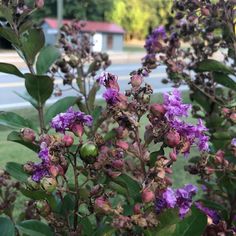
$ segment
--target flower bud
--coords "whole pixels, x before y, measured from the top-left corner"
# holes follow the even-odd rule
[[[75,124],[71,127],[71,131],[77,136],[80,137],[83,135],[84,129],[83,125],[81,124]]]
[[[89,164],[91,164],[95,162],[96,160],[97,155],[98,157],[98,149],[97,145],[96,145],[92,142],[88,142],[84,144],[83,144],[81,148],[80,149],[80,156],[83,161]]]
[[[40,215],[45,216],[49,215],[49,214],[51,211],[50,207],[47,201],[45,200],[37,200],[35,204],[36,208]]]
[[[103,186],[100,184],[95,185],[91,190],[90,193],[91,196],[101,195],[103,191]]]
[[[124,160],[123,159],[119,159],[117,160],[113,160],[112,163],[112,167],[119,170],[123,168],[124,164]]]
[[[164,139],[165,143],[170,147],[172,147],[172,148],[177,146],[180,142],[180,136],[178,132],[176,131],[170,131],[165,135]]]
[[[137,88],[139,88],[141,85],[143,81],[143,79],[141,75],[136,74],[132,76],[131,79],[131,83],[132,87]]]
[[[40,182],[42,189],[46,191],[47,193],[51,193],[55,190],[57,186],[57,182],[55,178],[49,177],[46,177],[42,178]]]
[[[215,155],[215,159],[214,160],[216,164],[222,164],[224,160],[224,151],[220,150],[218,150]]]
[[[134,214],[140,214],[141,212],[141,205],[137,203],[134,205],[133,212],[134,210]]]
[[[142,200],[144,203],[148,203],[153,201],[155,197],[154,193],[150,190],[146,188],[146,189],[143,190],[142,195]]]
[[[159,117],[163,117],[166,111],[165,110],[164,106],[161,104],[160,104],[154,103],[156,104],[152,104],[150,107],[150,111],[154,116]]]
[[[74,138],[72,136],[68,135],[64,135],[63,139],[62,140],[66,147],[68,147],[72,146],[74,142]]]
[[[23,168],[26,173],[31,174],[33,173],[34,169],[34,163],[30,161],[27,162],[27,163],[23,165]]]
[[[169,156],[172,161],[176,161],[177,159],[177,157],[176,152],[173,151],[169,153]]]
[[[206,167],[205,170],[206,174],[210,175],[214,173],[214,169],[210,167]]]
[[[208,9],[204,7],[202,7],[201,10],[202,15],[207,16],[211,15],[210,14],[210,13],[209,9]]]
[[[108,201],[105,197],[101,196],[102,197],[98,197],[95,201],[95,205],[94,203],[95,210],[101,212],[99,211],[107,213],[108,212],[111,210],[111,207]]]
[[[28,128],[24,128],[20,130],[21,135],[22,139],[26,142],[31,142],[31,143],[35,141],[36,135],[35,137],[35,133],[32,129]]]
[[[44,7],[44,0],[35,0],[35,7],[40,9]]]
[[[121,148],[125,150],[128,150],[129,146],[130,145],[126,142],[121,140],[117,140],[116,145]]]
[[[57,177],[61,172],[58,166],[52,165],[51,167],[50,165],[49,171],[53,177]],[[61,167],[60,167],[61,169],[63,168]]]

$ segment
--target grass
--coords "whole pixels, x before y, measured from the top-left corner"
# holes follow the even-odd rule
[[[11,161],[20,163],[24,163],[29,160],[34,161],[39,161],[36,154],[32,151],[19,144],[7,141],[7,135],[13,130],[8,128],[0,126],[0,167],[4,168],[6,163]],[[184,171],[184,166],[188,163],[188,159],[187,159],[179,155],[177,162],[173,166],[173,187],[180,187],[187,183],[196,184],[196,178],[188,173]],[[13,110],[18,114],[29,119],[37,125],[37,112],[31,108],[27,108],[23,109]],[[159,94],[156,94],[152,96],[151,102],[161,102],[163,96]],[[141,133],[144,133],[145,126],[148,122],[147,117],[144,117],[141,121]],[[19,206],[23,206],[22,205],[25,199],[21,195],[17,204],[16,210],[18,213],[19,209],[18,205]],[[187,92],[183,92],[183,99],[185,103],[190,103]],[[156,145],[152,145],[154,146],[150,147],[152,151],[158,151]],[[197,152],[194,148],[191,153],[190,157],[196,155]],[[194,118],[190,118],[190,122],[194,122]],[[101,102],[98,103],[102,104]]]
[[[126,45],[123,47],[123,51],[126,52],[144,52],[145,50],[143,46],[133,45]]]

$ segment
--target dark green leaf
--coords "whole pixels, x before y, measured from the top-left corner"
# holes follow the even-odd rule
[[[77,97],[72,97],[72,96],[70,97],[66,97],[59,100],[49,107],[45,115],[45,122],[48,124],[52,119],[54,117],[58,114],[62,112],[65,112],[68,108],[72,106],[76,103]]]
[[[51,78],[47,76],[36,75],[30,74],[26,73],[28,74],[25,74],[25,85],[28,93],[41,105],[45,103],[48,98],[52,95],[53,89],[53,82]]]
[[[51,194],[47,194],[45,191],[41,190],[34,190],[32,191],[27,189],[21,188],[20,190],[23,195],[34,200],[47,200],[49,204],[52,209],[56,209],[57,205],[57,203],[55,197]]]
[[[37,59],[36,65],[37,73],[43,75],[41,74],[45,74],[56,60],[60,57],[60,50],[53,46],[45,46],[47,47],[42,48]]]
[[[54,234],[49,226],[37,220],[26,220],[16,225],[16,226],[20,232],[28,236],[53,236]]]
[[[19,71],[17,67],[11,64],[7,63],[2,63],[1,61],[0,66],[0,72],[6,73],[9,74],[16,75],[16,76],[24,78],[24,75]]]
[[[140,195],[141,188],[140,184],[135,180],[128,175],[126,174],[121,174],[121,175],[114,179],[113,181],[118,184],[127,189],[128,193],[128,194],[132,200],[136,201],[140,201],[141,199],[141,193]]]
[[[21,34],[33,27],[34,23],[32,20],[28,20],[26,21],[22,24],[21,25],[19,29],[19,34]]]
[[[13,128],[22,128],[27,127],[32,128],[32,125],[30,121],[13,112],[0,112],[0,125],[1,125]]]
[[[195,70],[197,72],[221,72],[227,74],[234,74],[234,73],[233,69],[218,61],[211,59],[207,59],[202,61],[198,63],[197,64]]]
[[[203,109],[208,112],[211,110],[211,104],[209,100],[206,96],[206,95],[201,92],[202,91],[196,90],[198,91],[193,91],[195,92],[191,94],[191,98],[197,102],[200,106],[202,106]]]
[[[95,236],[112,236],[115,231],[114,227],[113,227],[110,225],[100,224],[98,228],[92,235]]]
[[[10,219],[5,217],[0,217],[0,235],[3,236],[15,236],[15,229],[14,225]]]
[[[82,235],[89,236],[93,235],[94,231],[93,225],[91,223],[88,217],[83,217],[80,222],[80,223],[82,226]]]
[[[0,27],[0,36],[1,36],[11,43],[15,46],[18,47],[20,43],[19,44],[19,40],[17,36],[13,30],[11,28],[7,27]]]
[[[107,133],[104,137],[104,140],[105,142],[115,138],[117,134],[117,132],[113,129]]]
[[[191,210],[191,215],[187,216],[180,222],[176,225],[176,229],[174,234],[172,235],[175,236],[188,236],[192,235],[197,236],[201,236],[203,233],[207,225],[207,216],[193,206]]]
[[[8,135],[7,140],[10,141],[15,142],[25,146],[26,147],[30,149],[35,152],[38,152],[39,151],[39,147],[36,145],[32,143],[24,141],[21,136],[19,132],[15,131],[13,131]]]
[[[19,92],[14,91],[14,93],[18,95],[20,97],[26,101],[27,101],[32,104],[33,107],[37,109],[38,107],[37,101],[29,95],[27,91],[26,90],[24,94],[17,93]]]
[[[19,181],[24,182],[26,182],[28,177],[29,177],[24,171],[22,165],[18,163],[12,162],[8,162],[6,165],[6,171],[13,177]]]
[[[223,73],[215,72],[213,74],[213,78],[215,82],[233,90],[236,90],[236,82],[227,75]]]
[[[42,29],[38,29],[34,28],[35,29],[30,29],[30,30],[23,33],[20,38],[21,44],[21,48],[27,61],[29,62],[29,64],[33,65],[36,56],[41,49],[44,45],[45,41],[44,33],[43,33]]]
[[[8,22],[10,25],[13,25],[13,12],[11,8],[4,5],[1,5],[0,8],[0,15],[4,17]]]

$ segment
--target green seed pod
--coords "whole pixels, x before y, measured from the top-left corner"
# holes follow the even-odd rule
[[[98,149],[97,145],[92,142],[88,142],[84,144],[83,145],[80,149],[80,156],[83,161],[89,164],[91,164],[95,162],[96,158],[98,155]]]

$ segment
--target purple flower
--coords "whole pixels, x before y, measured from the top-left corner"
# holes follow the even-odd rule
[[[165,199],[167,207],[170,208],[174,208],[177,200],[175,194],[175,193],[171,188],[167,188],[167,190],[163,193],[162,197],[164,198],[162,199]]]
[[[105,86],[107,88],[111,88],[117,90],[118,92],[120,88],[119,87],[119,86],[117,82],[117,78],[118,80],[117,76],[114,75],[110,73],[106,72],[102,73],[97,79],[97,82],[101,85]]]
[[[189,111],[191,107],[191,105],[185,104],[182,103],[181,94],[176,88],[172,93],[164,93],[164,97],[163,95],[164,100],[163,104],[166,111],[165,115],[166,119],[169,124],[170,128],[176,130],[180,135],[182,137],[186,140],[189,141],[190,145],[195,144],[197,145],[200,151],[208,151],[209,147],[208,143],[209,139],[210,138],[204,134],[208,130],[204,125],[201,119],[198,119],[198,123],[195,125],[190,124],[180,119],[183,117],[187,117]],[[186,150],[184,153],[185,155],[188,154],[189,150]]]
[[[235,147],[236,147],[236,138],[233,138],[231,142],[231,145]]]
[[[191,107],[191,105],[185,104],[182,103],[181,92],[176,89],[171,93],[164,93],[163,97],[164,99],[164,104],[163,102],[164,107],[166,110],[165,117],[168,119],[166,120],[171,120],[176,117],[188,116],[188,113]]]
[[[118,101],[119,103],[119,97],[118,99],[119,93],[118,91],[114,89],[108,88],[103,94],[103,96],[108,104],[111,105],[115,105]]]
[[[40,150],[38,154],[39,158],[43,161],[45,162],[49,162],[49,151],[46,143],[44,142],[42,142],[40,146]]]
[[[166,32],[164,26],[160,26],[153,30],[153,34],[152,32],[153,37],[158,38],[159,37],[163,39],[166,38]]]
[[[192,205],[192,199],[194,195],[195,195],[197,191],[197,187],[193,185],[189,184],[181,188],[174,190],[170,188],[167,188],[165,192],[159,197],[156,199],[155,203],[155,207],[156,211],[158,214],[163,210],[166,208],[173,208],[178,207],[179,209],[179,214],[180,218],[182,218],[187,214],[190,209]]]
[[[204,205],[200,202],[195,202],[195,206],[204,213],[211,218],[214,224],[218,224],[220,220],[220,217],[216,211],[203,206]]]
[[[85,115],[83,112],[79,111],[74,111],[72,107],[70,107],[65,113],[61,113],[54,117],[51,122],[51,127],[55,129],[58,132],[64,133],[66,130],[70,130],[71,126],[75,124],[80,124],[90,126],[92,125],[92,121],[93,121],[92,117],[89,115]]]
[[[32,180],[36,182],[40,182],[41,179],[46,176],[49,176],[49,173],[48,168],[46,163],[42,162],[40,163],[34,164],[34,171],[31,178],[32,178]]]

